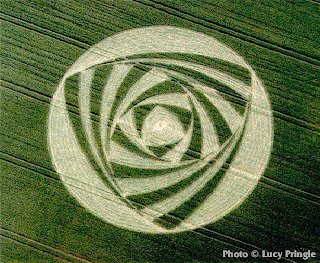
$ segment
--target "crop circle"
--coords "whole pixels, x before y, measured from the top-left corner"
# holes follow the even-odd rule
[[[68,190],[82,206],[101,219],[116,226],[134,231],[152,233],[172,233],[195,229],[214,222],[226,215],[241,204],[255,188],[267,165],[271,151],[273,137],[272,114],[267,94],[261,82],[254,71],[240,55],[213,37],[187,29],[168,26],[153,26],[124,31],[108,37],[85,52],[68,70],[53,95],[48,122],[48,144],[54,167]]]

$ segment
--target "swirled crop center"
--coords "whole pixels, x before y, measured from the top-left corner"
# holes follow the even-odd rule
[[[241,204],[255,188],[268,163],[272,144],[272,115],[266,91],[253,70],[236,52],[214,38],[191,30],[166,26],[153,26],[124,31],[107,38],[91,48],[80,57],[65,74],[52,99],[48,124],[48,142],[53,164],[69,192],[76,198],[81,205],[106,222],[130,230],[152,233],[163,233],[178,232],[198,228],[216,221]]]

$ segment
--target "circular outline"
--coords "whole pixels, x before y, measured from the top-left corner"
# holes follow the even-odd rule
[[[168,26],[151,26],[121,32],[108,37],[85,52],[71,67],[65,74],[52,98],[48,122],[48,142],[54,168],[60,174],[61,178],[69,192],[87,209],[92,213],[107,222],[119,227],[135,231],[150,233],[171,233],[194,229],[211,223],[223,217],[241,204],[255,188],[268,163],[271,151],[273,138],[273,130],[272,115],[269,100],[261,82],[257,77],[252,68],[238,55],[234,51],[212,37],[191,30]],[[189,53],[222,59],[246,68],[250,72],[252,81],[252,97],[251,106],[241,145],[235,158],[218,187],[218,189],[205,200],[198,217],[183,221],[179,227],[172,229],[164,229],[151,222],[152,216],[147,214],[141,215],[134,210],[125,206],[120,199],[107,188],[98,177],[86,159],[85,154],[76,143],[76,138],[67,115],[66,103],[64,95],[64,82],[70,76],[95,65],[112,61],[132,55],[157,52],[166,52]],[[227,187],[233,184],[238,184],[238,192],[233,192]],[[220,213],[210,213],[214,205],[220,207]],[[226,206],[223,200],[230,198],[230,192],[234,200]],[[252,151],[252,144],[260,146]],[[65,141],[61,142],[61,134],[64,134]],[[81,181],[77,180],[81,176]]]

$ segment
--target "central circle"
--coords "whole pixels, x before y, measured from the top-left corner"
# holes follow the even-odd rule
[[[157,133],[166,132],[170,127],[168,126],[170,126],[168,122],[166,120],[163,120],[159,121],[154,125],[153,130],[153,131]]]
[[[142,138],[148,146],[154,146],[154,147],[173,144],[181,140],[184,135],[184,130],[182,125],[178,117],[172,112],[161,106],[156,106],[148,115],[145,119],[142,128]]]

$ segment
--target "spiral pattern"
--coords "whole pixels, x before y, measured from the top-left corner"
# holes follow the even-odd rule
[[[254,189],[268,162],[272,143],[272,116],[267,94],[252,68],[235,52],[212,37],[191,30],[166,26],[157,26],[129,30],[110,36],[84,53],[65,74],[52,99],[48,125],[48,142],[53,164],[70,193],[87,209],[108,223],[131,230],[152,233],[178,232],[197,228],[215,221],[227,214],[243,202]],[[247,81],[232,75],[232,70],[239,70],[249,77]],[[74,114],[75,108],[71,105],[79,107],[79,115]]]

